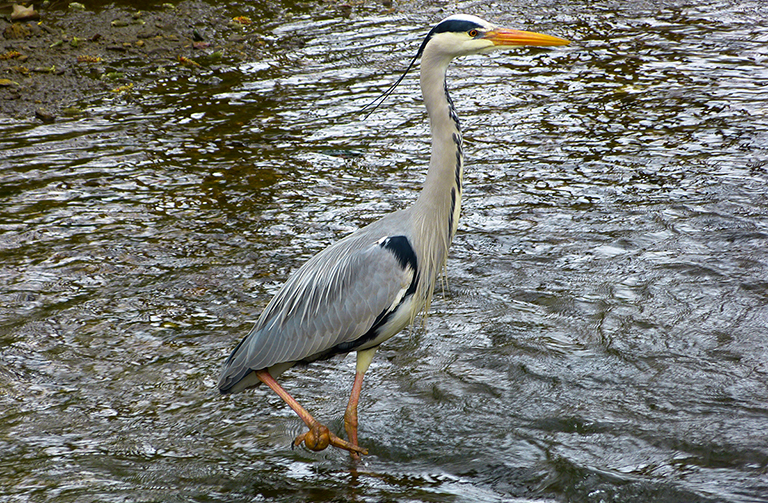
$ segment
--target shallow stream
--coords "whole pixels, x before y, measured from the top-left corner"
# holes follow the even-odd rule
[[[110,95],[89,101],[85,115],[46,124],[4,120],[0,128],[0,502],[454,501],[459,502],[768,502],[768,8],[762,0],[540,1],[402,4],[397,14],[347,18],[302,15],[264,21],[264,33],[281,48],[265,60],[165,78],[130,95]],[[449,86],[464,126],[467,169],[463,213],[446,272],[427,322],[383,345],[367,376],[360,408],[361,443],[372,453],[356,467],[344,452],[291,450],[288,444],[304,425],[267,389],[221,398],[215,385],[220,365],[291,271],[331,242],[416,198],[428,163],[429,134],[415,71],[367,121],[359,110],[398,77],[433,22],[460,10],[510,26],[571,38],[572,46],[463,58],[449,69]],[[354,358],[347,357],[288,372],[281,381],[315,416],[339,430],[354,371]]]

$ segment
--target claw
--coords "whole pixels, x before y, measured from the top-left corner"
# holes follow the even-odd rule
[[[291,446],[298,446],[304,443],[305,447],[313,451],[320,451],[326,449],[329,445],[346,450],[359,456],[359,454],[368,455],[368,450],[354,445],[338,437],[329,431],[327,427],[321,424],[317,423],[312,425],[308,431],[296,437]]]
[[[359,454],[365,455],[369,454],[368,453],[367,449],[352,444],[332,434],[331,445],[335,447],[347,450],[351,453],[357,454],[359,459]]]

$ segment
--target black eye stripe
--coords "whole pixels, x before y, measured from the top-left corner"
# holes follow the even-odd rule
[[[433,28],[432,29],[424,40],[417,54],[417,58],[422,54],[424,49],[431,38],[437,33],[452,32],[461,33],[484,28],[481,25],[472,21],[464,20],[447,20],[442,22]]]
[[[442,33],[447,31],[459,33],[471,30],[475,30],[483,27],[473,21],[466,21],[459,19],[449,19],[448,21],[444,21],[438,25],[433,30],[434,33]]]
[[[447,20],[437,25],[433,30],[433,33],[452,32],[467,32],[474,29],[482,28],[482,26],[472,21],[462,20]]]

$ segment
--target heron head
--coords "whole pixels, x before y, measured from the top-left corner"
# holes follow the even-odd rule
[[[545,46],[568,45],[570,41],[556,37],[537,33],[501,28],[478,17],[464,14],[456,14],[446,18],[435,26],[427,35],[416,54],[400,77],[380,96],[364,107],[363,111],[367,110],[367,118],[387,98],[400,83],[419,58],[429,59],[429,64],[446,67],[453,57],[490,52],[494,50],[520,46]]]
[[[547,46],[568,45],[569,41],[553,36],[504,28],[492,24],[478,17],[464,14],[457,14],[444,19],[432,29],[423,42],[418,55],[422,55],[429,46],[429,51],[451,57],[488,52],[500,49],[521,46]]]

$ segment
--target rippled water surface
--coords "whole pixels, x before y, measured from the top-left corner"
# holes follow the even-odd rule
[[[261,61],[162,79],[132,95],[91,99],[86,115],[48,125],[3,121],[0,130],[0,501],[372,501],[768,502],[768,8],[760,0],[403,3],[394,15],[364,10],[350,19],[302,13],[264,23],[269,55]],[[415,73],[366,122],[358,111],[398,76],[431,24],[456,11],[478,14],[501,23],[570,38],[572,46],[463,58],[449,70],[449,84],[465,129],[467,161],[465,207],[447,270],[448,281],[436,297],[428,322],[385,343],[368,374],[361,403],[361,442],[372,453],[356,467],[343,452],[291,450],[288,443],[304,426],[278,398],[265,389],[221,398],[214,387],[220,365],[291,271],[335,239],[415,199],[427,166],[429,135]],[[338,431],[354,372],[353,357],[289,371],[281,381],[312,413]]]

